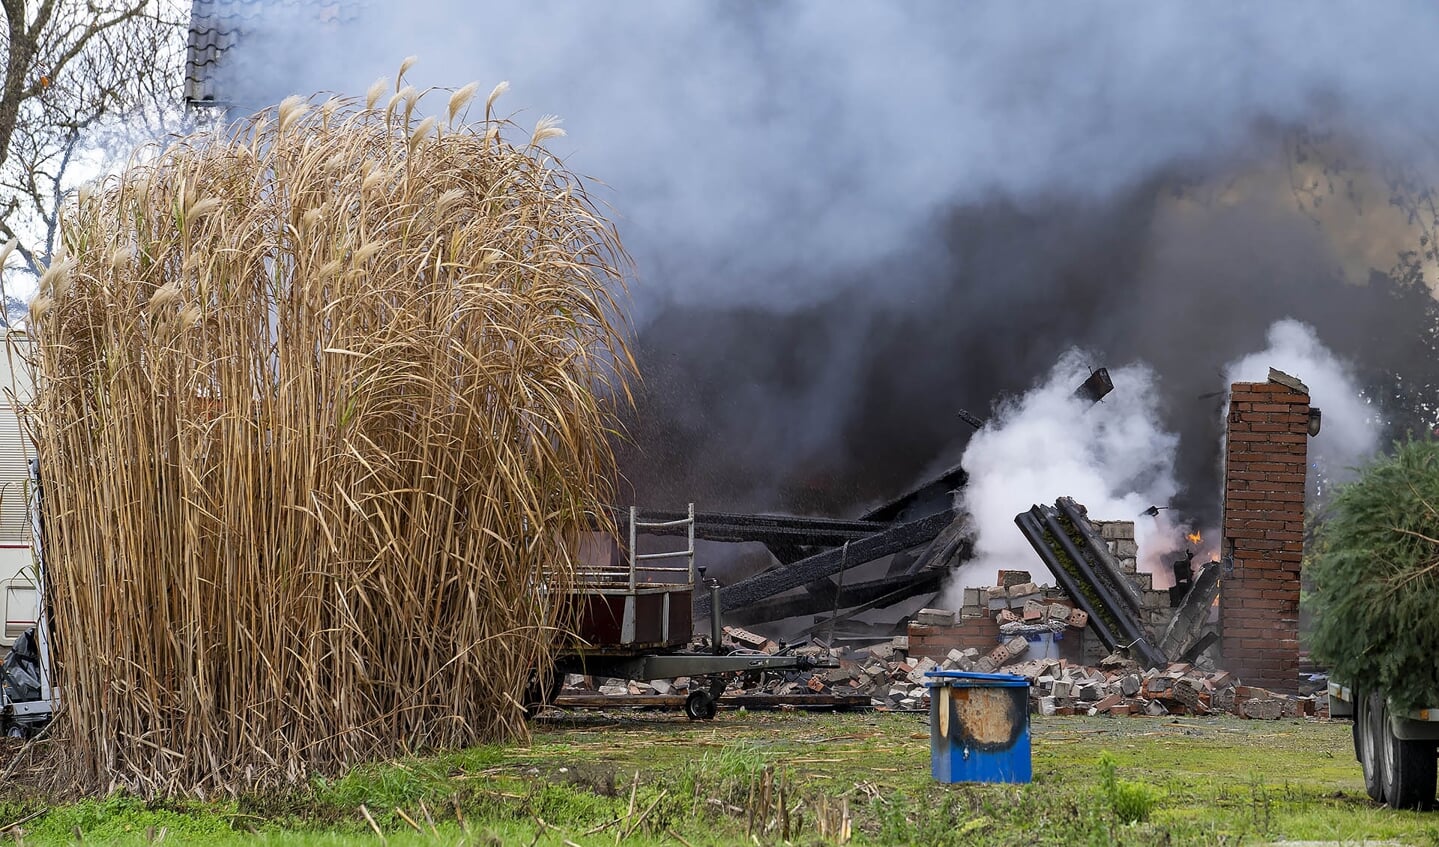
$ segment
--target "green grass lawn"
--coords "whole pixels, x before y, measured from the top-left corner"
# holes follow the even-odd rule
[[[1287,841],[1439,843],[1439,813],[1395,812],[1372,804],[1364,794],[1347,724],[1293,720],[1264,722],[1225,718],[1034,718],[1032,785],[936,785],[929,777],[928,722],[923,714],[722,713],[713,723],[695,724],[675,715],[579,713],[538,721],[532,745],[482,748],[360,768],[344,778],[287,793],[220,802],[151,804],[120,796],[49,808],[19,791],[4,805],[5,823],[35,815],[11,833],[25,843],[336,844],[612,845],[617,843],[686,845],[839,843],[846,825],[854,844],[969,844],[1264,844]],[[1107,786],[1101,756],[1110,762]]]

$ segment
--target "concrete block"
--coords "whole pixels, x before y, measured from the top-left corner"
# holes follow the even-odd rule
[[[1050,696],[1044,696],[1039,699],[1039,704],[1040,714],[1046,716],[1051,716],[1055,715],[1057,707],[1056,697]]]
[[[1038,622],[1047,619],[1048,612],[1046,607],[1043,603],[1036,600],[1030,600],[1025,603],[1022,610],[1022,618],[1027,622]]]
[[[1135,539],[1135,534],[1134,522],[1130,521],[1110,521],[1101,524],[1101,536],[1107,540]]]
[[[1277,698],[1256,698],[1242,702],[1239,706],[1239,714],[1244,717],[1253,719],[1274,720],[1278,719],[1283,715],[1284,705],[1284,700]]]
[[[926,657],[919,660],[911,671],[908,673],[906,678],[911,682],[917,684],[923,683],[925,679],[925,674],[939,667],[938,663]]]
[[[1052,621],[1067,621],[1073,613],[1073,609],[1066,605],[1059,603],[1053,603],[1048,606],[1048,619]]]
[[[769,640],[764,636],[753,633],[738,627],[725,626],[723,631],[725,635],[737,642],[753,649],[763,649]]]
[[[1202,710],[1198,688],[1192,680],[1186,679],[1176,681],[1171,691],[1173,698],[1191,710]]]
[[[1005,643],[1005,648],[1009,654],[1011,659],[1021,656],[1029,650],[1029,644],[1027,639],[1022,636],[1016,636]]]
[[[944,609],[926,608],[918,611],[913,618],[914,622],[922,625],[943,626],[953,626],[956,621],[956,613],[952,610]]]
[[[1119,688],[1123,696],[1129,697],[1136,696],[1142,687],[1140,679],[1137,675],[1131,674],[1121,678],[1119,682]]]
[[[1039,586],[1032,582],[1027,582],[1010,586],[1006,589],[1007,595],[1010,599],[1019,598],[1025,598],[1039,593]]]

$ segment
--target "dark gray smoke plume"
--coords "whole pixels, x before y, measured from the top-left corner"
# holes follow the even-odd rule
[[[1072,347],[1093,351],[1093,366],[1144,363],[1156,374],[1163,428],[1179,434],[1176,505],[1205,520],[1215,517],[1219,395],[1227,362],[1263,347],[1271,323],[1290,316],[1312,326],[1322,342],[1379,384],[1429,358],[1420,333],[1433,262],[1419,252],[1410,220],[1390,206],[1389,173],[1431,174],[1425,151],[1439,121],[1424,83],[1439,71],[1439,7],[1417,2],[1210,4],[935,2],[870,3],[829,1],[552,2],[374,4],[359,11],[261,11],[223,65],[221,90],[243,110],[316,89],[358,94],[413,53],[422,59],[408,77],[416,86],[513,83],[500,106],[526,125],[550,112],[563,116],[569,136],[552,146],[573,167],[603,180],[639,272],[633,288],[637,351],[644,377],[622,462],[639,503],[800,512],[853,511],[902,490],[927,470],[957,461],[970,432],[957,410],[987,415],[998,398],[1028,390]]]

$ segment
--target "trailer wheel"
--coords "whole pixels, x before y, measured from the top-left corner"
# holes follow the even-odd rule
[[[1382,740],[1382,714],[1383,700],[1377,695],[1371,694],[1366,696],[1356,692],[1353,731],[1357,756],[1363,772],[1366,793],[1375,803],[1383,803],[1385,797],[1382,778],[1384,746]]]
[[[1380,704],[1381,718],[1379,744],[1383,750],[1381,771],[1384,794],[1391,808],[1410,808],[1425,809],[1431,807],[1435,801],[1436,779],[1436,749],[1434,742],[1400,740],[1395,736],[1390,725],[1387,704]]]
[[[685,703],[685,714],[692,720],[712,720],[717,712],[717,704],[713,696],[707,690],[700,689],[691,692],[687,697]]]

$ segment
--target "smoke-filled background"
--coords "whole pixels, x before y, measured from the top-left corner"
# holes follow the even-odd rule
[[[463,3],[285,5],[277,1],[245,20],[245,37],[221,67],[222,90],[241,112],[299,91],[361,92],[412,53],[422,58],[409,77],[415,85],[512,82],[500,105],[524,124],[556,112],[570,134],[552,146],[573,169],[601,177],[639,271],[631,293],[642,385],[622,461],[636,501],[653,506],[855,515],[986,442],[955,416],[960,409],[1009,421],[1043,398],[1014,400],[1039,385],[1066,396],[1082,367],[1111,366],[1117,387],[1095,418],[1122,408],[1139,414],[1143,433],[1096,421],[1103,454],[1144,485],[1109,488],[1116,510],[1166,504],[1197,526],[1217,523],[1220,421],[1231,363],[1271,347],[1271,325],[1292,318],[1347,367],[1372,419],[1392,432],[1431,425],[1434,310],[1428,186],[1439,119],[1424,82],[1439,72],[1439,8],[1423,2],[1207,4],[948,2],[859,3],[836,0]],[[1137,458],[1121,449],[1136,434],[1167,455]],[[1324,445],[1335,405],[1297,363],[1327,413]],[[998,451],[983,461],[1002,470],[1012,454]]]
[[[1110,370],[1114,390],[1101,404],[1075,395],[1075,388],[1090,375],[1085,352],[1072,348],[1029,392],[1003,403],[968,444],[962,459],[968,479],[959,499],[977,531],[973,558],[959,570],[940,604],[960,608],[959,588],[991,583],[998,568],[1023,568],[1034,556],[1026,540],[1014,528],[1014,516],[1038,503],[1052,503],[1061,496],[1075,497],[1097,519],[1134,521],[1142,571],[1154,574],[1155,587],[1167,587],[1173,583],[1172,561],[1192,553],[1200,563],[1218,556],[1220,534],[1218,525],[1219,491],[1211,491],[1212,502],[1189,511],[1179,504],[1178,434],[1165,429],[1159,376],[1141,363]],[[1226,365],[1223,382],[1265,382],[1272,368],[1303,378],[1313,405],[1323,410],[1321,434],[1308,445],[1310,504],[1321,504],[1330,486],[1347,480],[1377,449],[1383,421],[1356,378],[1351,364],[1325,348],[1311,327],[1287,318],[1268,328],[1265,347]],[[1216,469],[1221,462],[1219,440],[1210,445]]]

